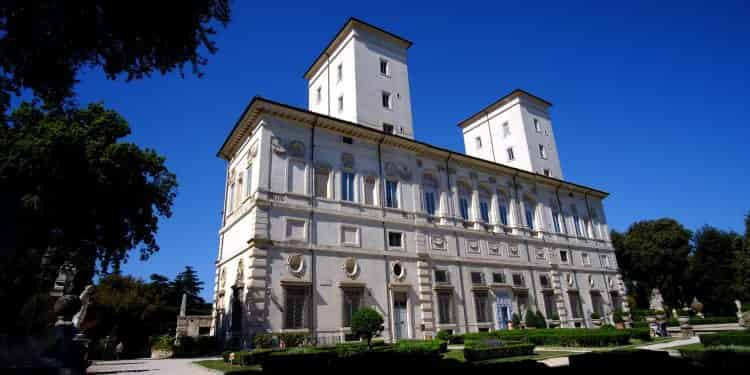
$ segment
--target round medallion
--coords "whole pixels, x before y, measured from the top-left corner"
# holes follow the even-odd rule
[[[406,271],[402,264],[398,261],[393,263],[392,268],[393,275],[394,275],[396,279],[400,281],[404,279],[406,275]]]

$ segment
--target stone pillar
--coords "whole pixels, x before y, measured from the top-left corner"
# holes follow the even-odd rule
[[[270,244],[265,241],[258,241],[253,239],[249,242],[250,248],[248,251],[248,273],[246,284],[246,297],[245,304],[248,308],[248,334],[253,335],[260,332],[265,332],[268,326],[267,319],[268,312],[266,308],[267,290],[267,280],[266,276],[267,258],[267,249]]]
[[[436,333],[434,310],[433,295],[431,273],[431,267],[426,256],[420,254],[420,258],[417,262],[418,290],[418,299],[419,311],[421,315],[421,325],[423,325],[423,334],[435,337]]]

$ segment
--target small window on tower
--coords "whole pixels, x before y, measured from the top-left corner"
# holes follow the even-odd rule
[[[384,123],[383,124],[383,131],[386,133],[390,134],[394,134],[394,126],[390,124]]]
[[[544,169],[543,172],[544,175],[548,177],[551,177],[551,174],[549,169]]]
[[[337,67],[337,82],[341,82],[343,79],[343,65],[341,62]]]
[[[382,104],[383,108],[387,108],[390,109],[392,108],[392,104],[391,95],[389,92],[383,91],[382,94],[381,99],[382,97]]]
[[[502,124],[503,132],[503,137],[507,137],[511,135],[509,124],[510,123],[506,122]]]
[[[481,137],[476,137],[475,140],[477,150],[482,148],[482,141]]]
[[[547,159],[547,154],[546,149],[544,145],[540,144],[539,147],[539,153],[541,158],[543,159]]]
[[[538,119],[536,118],[533,119],[535,130],[537,133],[541,133],[541,125]]]
[[[508,161],[512,161],[515,160],[514,152],[512,147],[508,147],[506,151],[507,151]]]
[[[338,97],[338,110],[339,112],[343,112],[344,106],[344,99],[343,95]]]
[[[319,104],[322,100],[322,87],[320,86],[318,86],[316,90],[316,103],[318,103]]]
[[[353,139],[350,137],[343,136],[342,138],[342,142],[346,144],[353,144]]]
[[[381,75],[385,76],[389,76],[389,66],[388,61],[384,59],[380,59],[380,71]]]

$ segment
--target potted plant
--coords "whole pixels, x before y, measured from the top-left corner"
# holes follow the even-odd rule
[[[596,328],[600,328],[602,323],[601,320],[601,316],[600,314],[596,312],[592,312],[590,315],[591,320],[594,327]]]
[[[174,339],[169,335],[163,335],[152,338],[151,351],[151,359],[164,359],[171,358],[174,354]]]

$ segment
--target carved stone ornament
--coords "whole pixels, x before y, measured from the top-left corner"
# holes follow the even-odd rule
[[[392,268],[393,276],[394,276],[396,280],[401,281],[405,278],[406,274],[406,270],[402,264],[397,261],[393,263]]]
[[[477,253],[480,251],[479,248],[479,242],[476,240],[468,240],[467,243],[468,250],[473,253]]]
[[[271,148],[274,153],[279,154],[284,154],[287,152],[286,149],[282,143],[282,142],[281,138],[275,136],[271,138]]]
[[[566,276],[566,280],[568,284],[568,285],[572,286],[574,283],[574,279],[572,274],[571,273],[567,273]]]
[[[499,243],[489,242],[488,244],[488,248],[489,254],[496,255],[501,255],[500,252],[500,245]]]
[[[244,283],[244,274],[243,259],[240,259],[238,263],[237,268],[236,278],[235,285],[243,285]]]
[[[219,281],[219,285],[221,289],[224,289],[226,284],[226,271],[223,267],[220,272]]]
[[[300,254],[294,254],[287,257],[287,264],[290,272],[295,276],[299,277],[303,275],[305,266],[304,257]]]
[[[589,275],[588,277],[588,281],[591,287],[594,287],[595,285],[595,280],[592,275]]]
[[[299,158],[304,158],[305,156],[305,145],[301,141],[295,140],[289,143],[287,147],[289,152],[292,157]]]
[[[344,261],[343,266],[343,270],[347,277],[351,279],[355,279],[358,275],[360,270],[358,263],[355,258],[348,258]]]
[[[250,147],[248,154],[249,158],[253,158],[257,156],[258,147],[258,143],[256,142],[254,142]]]
[[[519,252],[518,247],[516,246],[510,246],[509,249],[509,255],[515,257],[521,256],[519,254]]]
[[[350,169],[354,168],[354,156],[350,153],[346,153],[346,152],[341,154],[341,162],[343,167],[346,168],[350,168]]]
[[[432,237],[432,241],[431,241],[433,249],[442,250],[444,250],[446,245],[446,241],[445,241],[444,237],[437,235]]]

